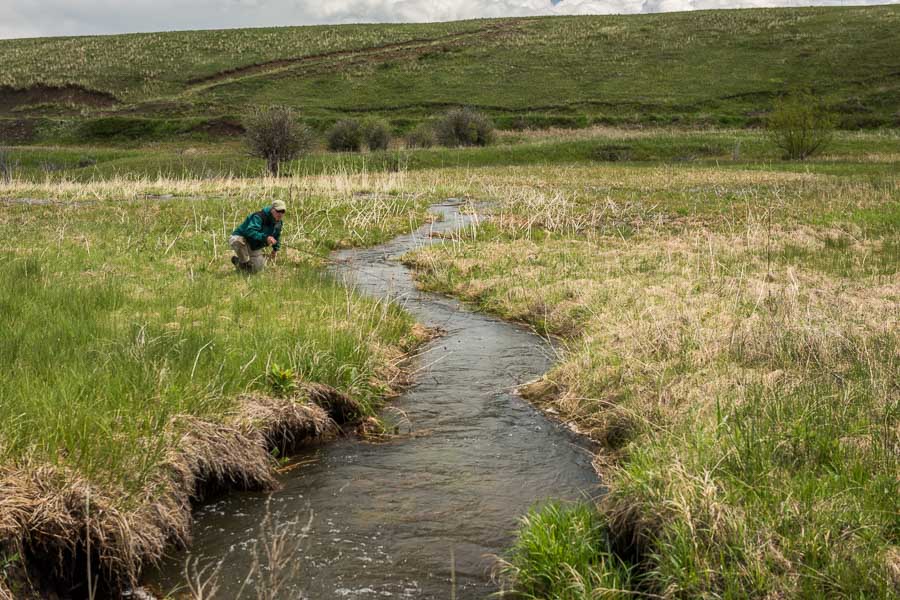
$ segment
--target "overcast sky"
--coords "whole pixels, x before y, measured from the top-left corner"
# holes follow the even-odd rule
[[[132,32],[267,26],[372,22],[418,22],[506,16],[634,13],[676,11],[699,9],[785,6],[897,4],[897,0],[317,0],[0,0],[0,38],[101,34]]]

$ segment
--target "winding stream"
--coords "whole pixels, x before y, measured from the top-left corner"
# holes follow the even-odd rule
[[[518,519],[535,503],[549,498],[576,499],[599,493],[599,482],[591,466],[591,455],[566,428],[549,420],[512,392],[515,386],[542,375],[551,366],[553,350],[543,339],[520,327],[472,311],[451,299],[417,290],[410,272],[397,259],[410,250],[441,240],[430,235],[466,226],[468,221],[451,202],[431,208],[444,219],[377,247],[336,252],[333,273],[368,294],[397,299],[424,325],[442,327],[447,333],[429,344],[418,361],[416,383],[390,405],[406,412],[415,435],[379,445],[346,438],[308,451],[299,460],[306,465],[282,476],[283,488],[273,494],[235,494],[197,510],[192,554],[220,562],[217,597],[235,598],[248,571],[260,524],[266,513],[310,525],[291,565],[293,573],[277,597],[321,599],[417,598],[483,598],[498,589],[490,580],[491,555],[501,554],[511,544]],[[184,554],[172,557],[155,580],[159,588],[170,589],[183,581]]]

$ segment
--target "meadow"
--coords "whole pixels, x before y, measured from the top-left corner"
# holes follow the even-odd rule
[[[57,580],[83,583],[91,569],[80,570],[85,549],[94,548],[94,568],[103,585],[135,579],[144,563],[158,559],[167,545],[189,540],[191,502],[213,489],[271,488],[276,461],[297,441],[324,436],[335,427],[311,397],[320,389],[350,400],[365,419],[402,383],[401,360],[424,336],[398,306],[361,297],[331,279],[323,270],[324,257],[331,248],[376,243],[421,223],[428,198],[427,187],[408,188],[404,174],[336,174],[315,178],[179,180],[103,180],[92,184],[11,182],[0,185],[0,230],[9,243],[0,254],[2,332],[0,350],[5,372],[0,409],[0,481],[4,490],[0,504],[0,598],[24,595],[26,575],[43,584]],[[289,205],[281,256],[260,276],[237,275],[229,260],[228,235],[245,216],[279,197]]]
[[[448,244],[408,257],[424,285],[566,340],[560,363],[524,394],[602,445],[596,463],[611,491],[599,506],[539,506],[527,518],[504,569],[504,585],[536,598],[587,598],[614,590],[663,596],[890,596],[897,584],[898,323],[900,246],[900,138],[895,131],[839,132],[824,156],[805,162],[782,161],[764,132],[742,130],[597,129],[503,132],[490,148],[406,150],[356,154],[314,153],[288,166],[286,178],[261,178],[262,164],[244,158],[237,146],[17,148],[11,180],[0,184],[2,230],[17,243],[3,250],[3,358],[10,367],[2,405],[4,480],[33,504],[51,498],[68,509],[88,497],[128,525],[104,566],[136,573],[172,539],[189,539],[189,516],[147,534],[147,506],[166,506],[166,514],[189,511],[191,494],[176,494],[166,474],[192,455],[196,472],[237,488],[264,485],[272,456],[240,456],[185,432],[213,427],[249,432],[282,409],[272,374],[287,371],[300,382],[325,384],[363,404],[368,415],[398,383],[398,361],[422,336],[398,308],[350,294],[323,274],[324,256],[332,248],[375,243],[421,223],[427,203],[447,197],[469,198],[484,214],[480,224]],[[227,235],[245,214],[278,197],[290,205],[285,255],[260,278],[238,278],[227,261]],[[23,505],[14,503],[3,510],[7,560],[16,565],[49,552],[21,536]],[[310,407],[309,398],[297,391],[289,406]],[[163,489],[178,502],[158,502]]]
[[[529,598],[692,597],[891,598],[900,586],[897,507],[900,446],[900,274],[900,180],[894,155],[873,174],[866,158],[812,161],[794,169],[783,163],[725,166],[683,163],[582,165],[485,168],[466,172],[464,192],[487,209],[487,216],[447,245],[429,248],[407,258],[427,289],[453,294],[478,307],[563,338],[565,351],[555,369],[522,393],[600,444],[596,464],[610,490],[598,506],[546,506],[528,514],[502,571],[508,586]]]
[[[900,469],[900,278],[899,6],[711,11],[658,15],[483,20],[441,24],[324,26],[0,41],[0,234],[0,365],[0,600],[47,594],[53,586],[79,596],[131,583],[172,544],[189,544],[193,501],[227,489],[267,489],[295,443],[338,435],[321,395],[351,404],[365,420],[404,382],[403,358],[428,336],[397,306],[359,296],[331,279],[324,268],[330,249],[377,243],[423,223],[429,203],[451,197],[469,200],[481,219],[447,244],[406,257],[423,285],[560,339],[562,351],[554,369],[521,393],[599,444],[596,465],[610,491],[599,504],[537,506],[523,519],[516,544],[499,564],[500,584],[526,598],[894,598],[900,591]],[[320,145],[270,178],[239,142],[244,114],[269,103],[292,106],[320,136]],[[824,152],[809,161],[786,161],[761,127],[779,97],[807,88],[836,116],[838,130]],[[284,253],[259,277],[238,276],[229,261],[228,234],[245,216],[278,197],[289,203]],[[487,112],[500,129],[495,144],[481,148],[407,148],[400,136],[463,102]],[[397,137],[385,152],[335,153],[323,149],[324,132],[347,116],[386,119]]]

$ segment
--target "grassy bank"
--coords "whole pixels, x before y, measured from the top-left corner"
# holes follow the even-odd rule
[[[264,488],[273,485],[271,450],[285,451],[294,440],[321,435],[330,429],[328,414],[312,400],[331,394],[367,417],[398,382],[398,360],[418,339],[409,317],[396,306],[360,297],[332,281],[323,271],[323,255],[333,247],[375,243],[416,225],[424,216],[427,188],[412,193],[403,174],[268,180],[111,180],[92,184],[14,182],[0,185],[0,232],[7,243],[0,253],[0,357],[6,373],[0,397],[0,477],[4,489],[0,505],[0,591],[20,596],[24,576],[84,586],[92,569],[102,584],[134,578],[144,561],[158,559],[166,544],[190,539],[190,498],[215,487]],[[257,277],[238,276],[229,261],[228,235],[241,219],[278,197],[289,205],[279,261]],[[327,412],[335,402],[320,402]]]
[[[897,509],[900,437],[900,321],[900,186],[895,167],[873,179],[864,162],[844,159],[836,176],[814,164],[801,172],[763,165],[723,169],[708,165],[597,165],[520,169],[483,169],[467,173],[464,191],[479,200],[491,200],[489,217],[454,244],[426,249],[411,258],[427,288],[456,294],[488,310],[567,338],[565,356],[545,380],[525,390],[526,395],[552,409],[603,445],[598,464],[611,491],[591,515],[554,506],[528,517],[506,571],[516,589],[534,598],[579,598],[641,594],[665,597],[894,597],[900,585],[900,535]],[[593,552],[575,547],[589,539]]]

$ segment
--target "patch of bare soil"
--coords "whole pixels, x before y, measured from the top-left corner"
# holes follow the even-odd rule
[[[64,104],[75,104],[93,107],[109,107],[119,102],[117,98],[111,94],[75,85],[53,86],[41,84],[23,88],[15,88],[8,86],[0,86],[0,112],[8,112],[17,107],[22,106],[51,103]]]
[[[223,118],[211,119],[195,126],[192,130],[196,132],[207,134],[211,137],[236,137],[245,134],[245,129],[242,124],[234,120]]]

